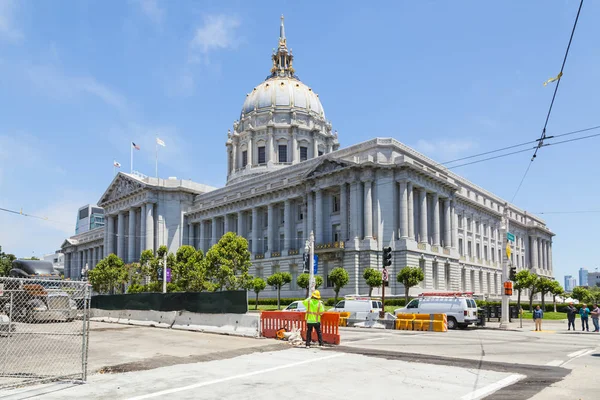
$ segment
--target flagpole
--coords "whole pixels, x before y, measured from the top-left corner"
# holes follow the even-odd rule
[[[134,144],[130,143],[130,166],[131,174],[133,171],[133,145]]]
[[[158,180],[158,142],[159,141],[155,140],[155,158],[156,168],[155,166],[156,177]]]

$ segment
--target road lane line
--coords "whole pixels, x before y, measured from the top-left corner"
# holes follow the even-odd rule
[[[560,366],[563,362],[563,360],[554,360],[544,364],[547,366]]]
[[[318,362],[339,357],[346,355],[342,353],[337,353],[332,355],[306,360],[284,365],[251,372],[203,382],[176,388],[164,390],[130,398],[127,400],[140,400],[159,397],[188,390],[220,383],[249,377],[288,368],[292,368],[298,366],[315,362]]]
[[[463,396],[460,400],[474,400],[481,399],[505,387],[513,384],[525,378],[525,375],[517,374],[513,374],[499,381],[474,391]]]
[[[354,341],[349,341],[345,343],[348,344],[353,344],[361,342],[371,341],[375,341],[380,340],[387,339],[387,337],[378,337],[376,338],[361,339]]]
[[[569,354],[568,355],[569,358],[577,357],[590,350],[586,348]]]
[[[576,359],[590,354],[594,352],[596,350],[594,349],[590,349],[592,350],[587,350],[587,351],[583,353],[573,357],[561,364],[561,367]]]

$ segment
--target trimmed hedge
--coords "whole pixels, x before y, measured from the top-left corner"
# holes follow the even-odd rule
[[[476,300],[478,307],[495,306],[501,306],[501,302],[497,301],[488,301]],[[568,304],[564,304],[560,303],[562,304],[557,304],[557,312],[567,312]],[[553,312],[554,308],[553,303],[550,301],[545,303],[545,312]],[[528,299],[525,301],[521,301],[521,308],[526,311],[529,311],[529,301]],[[535,302],[534,300],[533,305],[534,310],[538,304],[541,308],[541,302]],[[509,302],[510,306],[517,306],[517,302]],[[575,306],[578,310],[580,308],[575,305]]]
[[[405,299],[385,299],[385,306],[396,306],[400,307],[405,305]],[[258,305],[262,305],[277,306],[277,298],[259,298]],[[280,298],[280,306],[287,306],[295,301],[299,301],[306,300],[303,298]],[[325,305],[331,307],[335,305],[335,298],[330,298],[326,299],[322,299]],[[253,299],[249,299],[248,303],[250,306],[254,306],[257,300]],[[343,297],[339,297],[337,301],[343,300]]]

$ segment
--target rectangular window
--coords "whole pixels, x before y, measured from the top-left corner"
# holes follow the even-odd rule
[[[242,153],[242,167],[245,167],[248,163],[248,154],[247,150],[244,150]]]
[[[491,258],[492,262],[495,262],[495,250],[492,246],[491,251]]]
[[[308,158],[308,148],[304,146],[301,146],[300,149],[300,161],[306,161]]]
[[[458,219],[458,228],[461,228],[462,230],[463,226],[463,220],[462,216],[459,216]]]
[[[468,256],[471,257],[472,257],[472,242],[470,241],[469,240],[467,246],[468,252]]]
[[[252,232],[253,223],[253,219],[251,214],[249,214],[248,217],[248,231]]]
[[[279,163],[283,163],[287,162],[287,145],[279,145],[278,148]]]
[[[323,151],[319,150],[318,153],[318,155],[319,157],[323,155],[324,154]]]
[[[303,214],[302,205],[300,204],[299,203],[297,208],[298,214],[298,221],[302,221],[303,219]]]
[[[433,287],[434,289],[438,289],[439,284],[438,273],[438,264],[437,262],[433,262],[432,264],[433,282]]]
[[[488,235],[487,226],[485,223],[483,226],[483,234],[486,238]]]
[[[258,268],[257,267],[256,272],[257,277],[263,278],[263,268]]]
[[[284,234],[280,234],[279,243],[279,251],[282,251],[284,248],[285,237]]]
[[[341,240],[341,229],[340,224],[337,224],[332,226],[332,234],[333,232],[332,238],[334,242],[337,242]]]
[[[265,229],[267,226],[268,228],[269,223],[268,218],[268,211],[265,211],[264,214],[263,218],[264,224]]]
[[[525,267],[525,265],[524,256],[521,257],[522,266]]]
[[[498,249],[498,260],[499,262],[502,261],[501,249]]]
[[[263,240],[263,252],[266,253],[269,251],[268,244],[268,238],[265,236]]]
[[[487,245],[484,245],[484,259],[487,260],[488,260],[488,249]]]
[[[480,249],[480,244],[478,243],[476,243],[476,256],[479,260],[481,258]]]
[[[475,224],[475,232],[476,234],[480,234],[481,233],[480,230],[480,224],[481,223],[477,222]]]
[[[472,230],[471,218],[467,218],[467,229],[470,233]]]
[[[282,208],[280,208],[279,211],[279,217],[280,225],[284,225],[285,221],[284,213],[284,209]]]
[[[258,146],[258,164],[261,165],[266,163],[266,155],[265,148],[264,146],[260,146],[259,148]]]
[[[464,256],[463,245],[463,239],[461,238],[459,238],[459,247],[458,245],[459,254],[460,256]]]
[[[304,242],[303,231],[298,231],[297,234],[297,249],[300,250],[304,249]]]
[[[333,195],[332,198],[332,212],[334,212],[335,213],[340,211],[340,203],[339,198],[337,195]]]

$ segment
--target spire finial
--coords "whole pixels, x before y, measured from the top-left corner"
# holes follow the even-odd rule
[[[280,32],[280,39],[285,39],[285,35],[284,20],[284,16],[282,13],[281,17]]]

